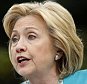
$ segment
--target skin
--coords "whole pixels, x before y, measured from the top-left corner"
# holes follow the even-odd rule
[[[10,59],[15,69],[18,73],[19,74],[24,77],[28,79],[29,79],[31,84],[57,84],[58,76],[58,74],[56,72],[56,64],[54,60],[54,59],[56,55],[56,51],[53,45],[53,42],[47,30],[47,26],[43,19],[39,16],[35,15],[31,15],[23,17],[18,20],[17,21],[14,26],[11,37],[11,43],[12,41],[11,48],[11,52]],[[27,61],[25,61],[21,63],[18,63],[17,58],[17,57],[21,57],[20,56],[26,57],[31,60]]]

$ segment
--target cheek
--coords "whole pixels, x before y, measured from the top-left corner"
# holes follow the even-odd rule
[[[36,52],[32,54],[35,54],[32,56],[35,56],[33,60],[37,68],[37,70],[41,70],[41,71],[45,70],[50,69],[54,66],[54,53],[51,48],[52,47],[48,45],[47,47],[47,45],[43,45],[43,46],[36,47],[35,51]]]
[[[15,52],[14,48],[11,47],[11,50],[9,50],[9,56],[10,60],[13,65],[15,64]]]
[[[36,46],[33,47],[35,47],[34,50],[33,54],[36,54],[33,56],[35,56],[37,60],[35,60],[39,62],[40,61],[52,60],[54,57],[54,50],[52,45],[50,44],[52,43],[46,42],[48,43],[45,42]]]

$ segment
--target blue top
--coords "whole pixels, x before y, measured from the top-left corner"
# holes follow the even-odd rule
[[[87,70],[80,70],[71,75],[63,79],[63,84],[87,84]],[[20,83],[22,84],[26,84],[26,82],[22,82],[24,83]],[[30,84],[29,81],[28,82],[27,80],[28,84]]]
[[[64,77],[63,84],[87,84],[87,70],[81,70],[79,71],[78,71],[71,75],[65,78]]]

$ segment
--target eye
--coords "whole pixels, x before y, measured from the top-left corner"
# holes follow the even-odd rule
[[[29,34],[28,37],[29,40],[33,40],[36,39],[36,35],[32,34]]]
[[[14,43],[18,42],[18,40],[19,40],[17,36],[13,36],[11,39],[11,42]]]

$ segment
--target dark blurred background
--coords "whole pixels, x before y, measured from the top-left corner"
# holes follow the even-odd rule
[[[8,42],[9,40],[5,33],[2,25],[2,21],[3,17],[7,11],[13,4],[17,3],[26,2],[30,2],[31,0],[3,0],[0,4],[0,84],[19,84],[21,82],[21,78],[17,78],[19,77],[14,74],[15,73],[13,68],[10,62],[8,54]],[[78,35],[82,38],[84,45],[84,60],[82,68],[83,69],[87,68],[87,0],[52,0],[50,1],[55,1],[59,3],[65,7],[72,15],[76,24],[77,30]],[[45,0],[35,0],[37,1],[41,2]],[[33,2],[34,0],[32,0]]]

